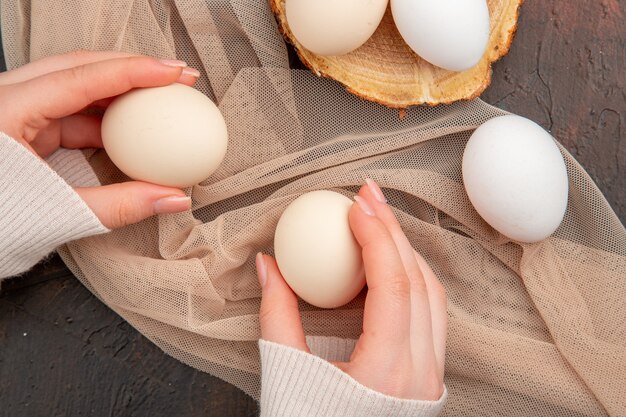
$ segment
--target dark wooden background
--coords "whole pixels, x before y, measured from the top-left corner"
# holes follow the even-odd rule
[[[211,376],[194,370],[165,355],[93,296],[76,280],[57,257],[53,257],[22,277],[12,279],[5,283],[0,294],[0,416],[254,416],[258,412],[255,402],[237,389]],[[552,132],[590,173],[622,221],[626,221],[626,143],[624,132],[626,110],[625,33],[623,4],[616,0],[577,1],[563,0],[527,0],[522,9],[518,32],[509,55],[495,65],[493,83],[483,96],[487,102],[534,120]]]

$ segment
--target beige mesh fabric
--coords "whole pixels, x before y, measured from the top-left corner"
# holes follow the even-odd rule
[[[226,379],[257,399],[259,395],[258,314],[260,292],[252,260],[257,251],[271,252],[274,227],[283,208],[299,194],[316,189],[335,189],[351,196],[367,176],[381,183],[412,244],[425,256],[449,292],[449,330],[446,381],[450,393],[444,416],[577,416],[626,415],[626,232],[597,188],[576,161],[563,149],[571,182],[569,206],[565,220],[555,235],[542,243],[522,245],[510,241],[490,228],[474,211],[462,187],[460,161],[465,142],[478,124],[505,113],[478,100],[442,107],[411,108],[401,121],[397,112],[353,97],[332,81],[317,78],[309,72],[289,69],[286,49],[267,2],[250,0],[98,1],[3,0],[1,4],[3,34],[9,66],[13,68],[40,57],[80,48],[122,50],[184,59],[204,73],[197,87],[217,101],[229,126],[231,141],[225,162],[211,178],[190,190],[194,201],[193,212],[154,218],[112,233],[69,244],[60,253],[78,278],[98,297],[169,354],[194,367]],[[364,295],[338,310],[321,310],[301,304],[306,334],[357,338],[360,330]],[[89,159],[104,183],[125,180],[100,150]]]

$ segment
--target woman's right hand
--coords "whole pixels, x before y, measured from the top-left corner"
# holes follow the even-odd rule
[[[447,325],[447,302],[445,290],[425,260],[413,249],[379,187],[369,179],[367,185],[362,187],[350,212],[350,225],[357,240],[361,246],[368,288],[365,305],[362,333],[348,362],[333,363],[363,385],[381,393],[397,398],[420,400],[439,400],[444,390],[443,382]],[[257,267],[263,292],[260,315],[262,338],[274,342],[309,352],[300,318],[296,296],[284,280],[273,257],[258,254]]]

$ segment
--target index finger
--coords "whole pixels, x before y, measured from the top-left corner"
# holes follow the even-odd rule
[[[171,84],[177,81],[184,69],[180,66],[172,66],[171,62],[163,62],[154,58],[137,56],[111,59],[78,66],[46,74],[24,82],[20,84],[22,93],[16,100],[16,105],[49,119],[61,118],[77,112],[94,102],[106,98],[119,95],[134,88],[163,86]]]
[[[375,339],[384,346],[391,344],[399,345],[408,342],[410,331],[410,286],[408,277],[398,250],[391,235],[381,220],[373,215],[373,211],[361,197],[357,196],[356,201],[349,213],[350,226],[356,239],[362,248],[362,254],[368,290],[365,303],[363,327],[363,336]]]
[[[48,73],[90,63],[111,59],[125,57],[136,56],[138,55],[116,51],[96,51],[78,50],[59,55],[55,55],[46,57],[33,61],[22,66],[0,74],[0,85],[12,84],[26,81]]]

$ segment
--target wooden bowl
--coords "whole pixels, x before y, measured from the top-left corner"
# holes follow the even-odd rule
[[[379,27],[369,40],[357,50],[343,56],[319,56],[305,49],[294,37],[287,22],[285,8],[285,0],[269,0],[278,21],[280,30],[288,41],[293,44],[301,61],[315,74],[333,79],[345,85],[348,91],[362,98],[394,108],[405,108],[413,105],[426,104],[433,105],[450,103],[479,96],[491,82],[492,64],[508,52],[516,29],[520,6],[524,0],[487,0],[490,14],[490,35],[488,47],[481,61],[474,67],[464,72],[453,72],[432,65],[415,54],[403,40],[394,23],[390,8],[388,8]]]

